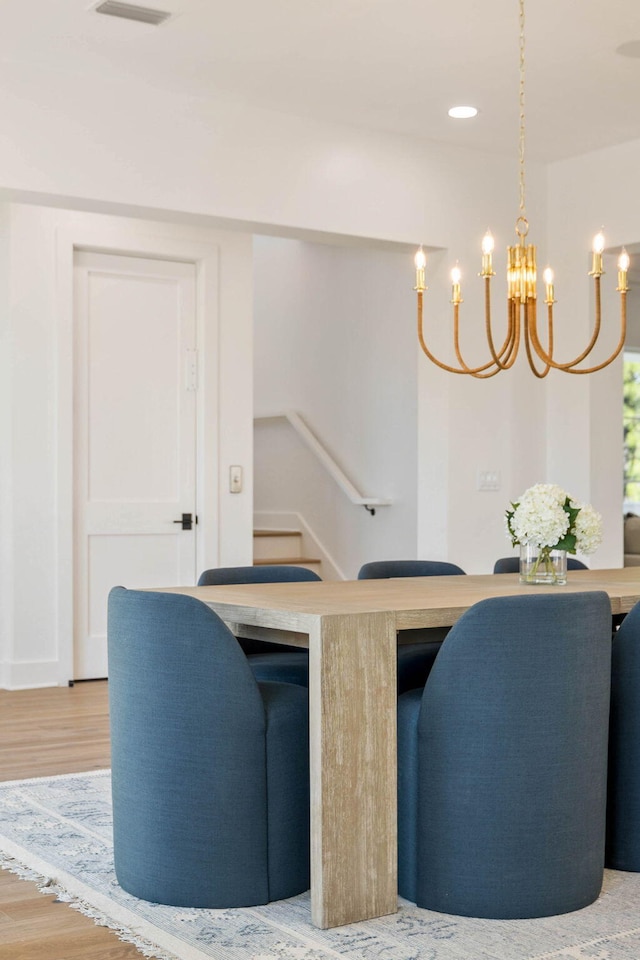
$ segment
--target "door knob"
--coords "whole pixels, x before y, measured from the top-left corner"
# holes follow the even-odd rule
[[[183,513],[181,520],[174,520],[173,523],[177,524],[181,524],[183,530],[191,530],[193,522],[192,513]],[[196,520],[197,523],[197,517]]]

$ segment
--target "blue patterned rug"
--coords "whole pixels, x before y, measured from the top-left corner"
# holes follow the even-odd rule
[[[3,867],[38,882],[45,892],[54,893],[103,925],[113,928],[121,938],[135,944],[143,955],[164,960],[394,960],[638,960],[640,956],[640,875],[608,871],[599,901],[583,910],[557,917],[532,920],[502,921],[461,918],[430,912],[401,901],[396,915],[324,931],[311,927],[308,895],[255,908],[212,910],[172,908],[138,900],[125,893],[115,881],[112,856],[110,779],[108,770],[86,774],[0,783],[0,847]]]

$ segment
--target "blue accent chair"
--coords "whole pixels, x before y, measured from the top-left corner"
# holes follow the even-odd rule
[[[456,564],[442,561],[416,560],[393,560],[389,561],[375,561],[363,564],[358,574],[358,579],[376,579],[433,576],[464,575],[465,571]]]
[[[540,917],[577,910],[596,900],[603,880],[607,778],[607,737],[611,667],[611,609],[607,594],[596,592],[492,598],[481,601],[464,614],[446,637],[423,690],[411,690],[398,698],[399,893],[427,909],[465,916],[504,919]]]
[[[450,628],[427,628],[425,629],[399,631],[398,658],[397,662],[398,692],[402,693],[410,689],[424,686],[442,642]],[[465,571],[455,564],[441,561],[415,560],[394,560],[390,561],[375,561],[363,564],[358,574],[358,579],[379,579],[434,576],[465,575]]]
[[[640,604],[636,604],[626,616],[613,638],[609,760],[609,784],[607,818],[607,844],[606,865],[617,870],[640,872]]]
[[[308,687],[308,651],[280,644],[276,644],[238,637],[238,641],[247,656],[251,667],[257,680],[273,680],[301,684]],[[313,571],[300,566],[271,564],[267,565],[212,568],[204,571],[198,581],[198,585],[321,581],[320,577]]]
[[[300,685],[257,682],[239,645],[219,617],[204,604],[192,597],[115,588],[110,592],[108,612],[109,696],[111,733],[115,870],[119,884],[133,896],[153,902],[185,907],[220,908],[255,905],[295,895],[309,888],[309,814],[308,691]]]
[[[520,558],[517,556],[498,559],[495,563],[493,571],[494,574],[500,574],[519,573],[520,567]],[[567,557],[567,570],[584,570],[589,569],[585,564],[576,558],[571,557]]]

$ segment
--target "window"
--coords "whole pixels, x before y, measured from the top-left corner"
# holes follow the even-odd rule
[[[640,352],[625,352],[623,366],[624,375],[623,396],[624,470],[624,512],[640,513]]]

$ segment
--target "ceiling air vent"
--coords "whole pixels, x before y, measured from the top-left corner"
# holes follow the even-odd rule
[[[169,13],[114,0],[105,0],[93,8],[99,13],[153,25],[159,25],[168,19],[172,15]]]

